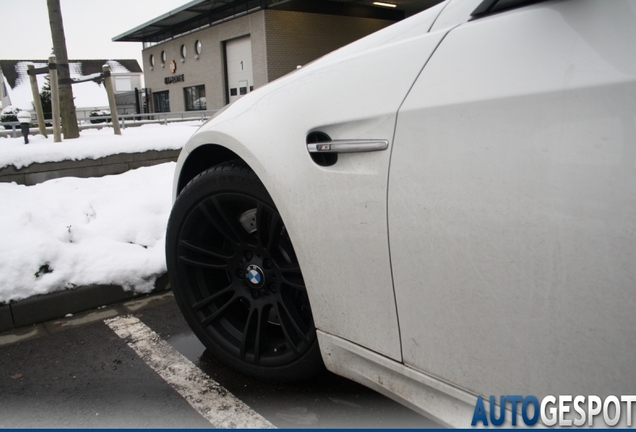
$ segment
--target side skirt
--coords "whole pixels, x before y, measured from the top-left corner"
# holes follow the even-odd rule
[[[471,427],[477,396],[434,377],[412,369],[406,366],[340,338],[318,330],[317,334],[323,360],[328,370],[366,386],[445,426],[463,428]]]

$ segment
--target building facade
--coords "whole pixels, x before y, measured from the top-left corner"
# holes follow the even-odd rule
[[[174,112],[218,109],[246,94],[336,49],[394,23],[404,17],[404,11],[356,5],[345,2],[325,0],[297,0],[278,2],[258,0],[238,0],[233,2],[208,0],[195,0],[174,11],[115,38],[114,41],[136,41],[144,43],[143,62],[147,112]]]

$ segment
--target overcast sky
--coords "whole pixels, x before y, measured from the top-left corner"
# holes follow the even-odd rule
[[[60,0],[65,30],[67,48],[69,59],[136,59],[143,68],[141,53],[142,43],[112,42],[112,38],[126,32],[159,16],[190,2],[190,0]],[[18,60],[23,59],[46,59],[51,54],[52,46],[46,0],[0,0],[1,34],[0,59]]]

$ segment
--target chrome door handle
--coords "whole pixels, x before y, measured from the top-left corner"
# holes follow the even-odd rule
[[[386,150],[388,147],[388,140],[382,139],[362,139],[358,140],[336,140],[324,142],[307,144],[308,151],[311,153],[346,153],[369,152]]]

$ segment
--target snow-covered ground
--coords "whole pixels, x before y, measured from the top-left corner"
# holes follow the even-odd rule
[[[89,158],[97,158],[119,153],[128,153],[141,152],[149,150],[159,150],[180,149],[191,134],[201,125],[201,121],[191,121],[180,123],[169,123],[168,125],[150,124],[139,127],[130,127],[122,130],[122,135],[114,135],[112,127],[105,127],[101,129],[89,129],[81,131],[79,139],[64,140],[59,143],[54,143],[52,133],[47,139],[40,135],[29,135],[29,145],[24,145],[24,140],[22,136],[15,138],[0,138],[0,168],[10,165],[20,168],[32,163],[55,162],[66,160],[77,160]]]
[[[24,186],[13,183],[0,183],[0,240],[0,303],[89,284],[117,284],[139,292],[151,291],[156,277],[164,273],[166,269],[164,254],[165,230],[171,204],[171,189],[175,163],[142,168],[117,175],[89,179],[61,178],[33,186]],[[150,125],[124,130],[122,137],[113,135],[112,129],[81,131],[81,138],[56,144],[39,136],[31,137],[33,144],[25,145],[18,139],[0,138],[0,166],[9,164],[26,165],[32,162],[98,157],[123,151],[133,152],[154,149],[181,148],[200,122],[170,124],[166,126]]]

